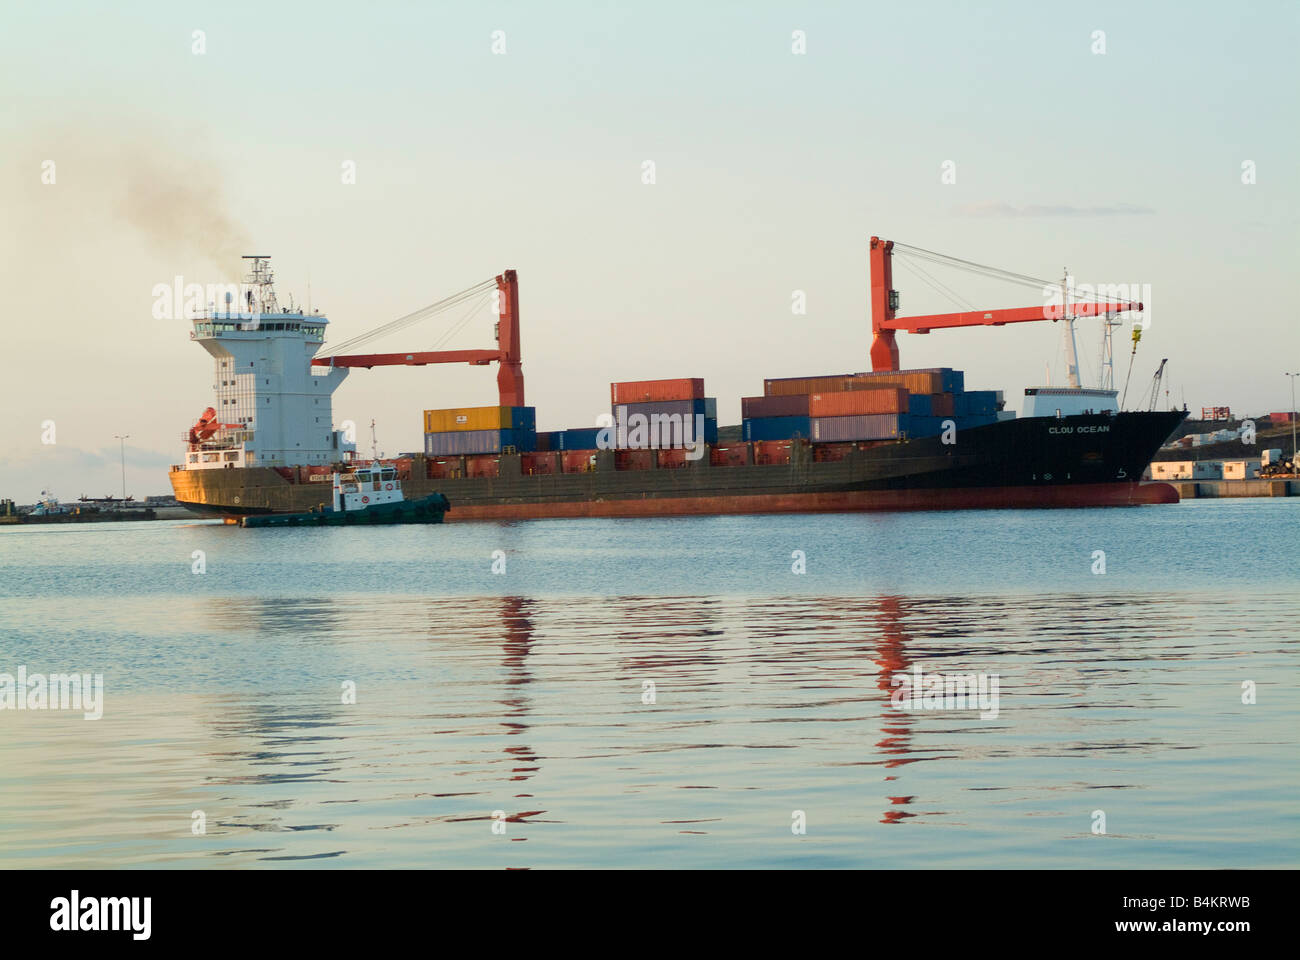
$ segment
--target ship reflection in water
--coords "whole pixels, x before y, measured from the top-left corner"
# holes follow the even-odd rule
[[[50,712],[9,713],[0,753],[0,866],[273,866],[293,863],[363,867],[786,866],[1296,866],[1300,844],[1291,828],[1297,708],[1282,691],[1294,686],[1293,598],[1259,593],[1248,597],[1085,596],[788,598],[432,598],[401,596],[313,599],[151,598],[151,626],[140,626],[134,600],[103,601],[117,665],[108,670],[106,717],[97,723]],[[991,718],[974,709],[917,709],[895,703],[896,678],[919,667],[933,673],[998,677],[1001,709]],[[1241,703],[1242,680],[1258,682],[1258,704]],[[199,634],[176,640],[174,624],[202,624]],[[1107,834],[1092,834],[1095,810],[1106,812]]]

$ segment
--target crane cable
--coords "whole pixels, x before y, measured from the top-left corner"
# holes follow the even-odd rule
[[[332,353],[336,355],[348,352],[379,338],[406,328],[414,324],[431,317],[495,288],[497,284],[496,277],[484,281],[441,300],[412,312],[341,343],[332,349]],[[476,306],[470,315],[480,309]],[[467,318],[462,318],[461,325]]]
[[[920,279],[954,304],[968,311],[975,311],[976,307],[950,288],[940,282],[917,264],[909,262],[905,259],[899,259],[898,264],[913,273]]]
[[[488,301],[488,297],[484,294],[477,302],[473,304],[468,312],[458,321],[444,332],[432,346],[430,350],[438,350],[456,335],[464,329],[471,319],[481,311]]]
[[[1041,290],[1046,287],[1060,288],[1060,281],[1050,281],[986,265],[894,241],[894,250],[905,257],[912,257],[929,262],[962,270],[969,273],[1035,288]],[[1076,301],[1109,302],[1109,298],[1098,295],[1081,295],[1075,293]]]
[[[1130,360],[1123,393],[1121,397],[1120,410],[1123,410],[1126,400],[1127,392],[1131,378],[1137,346],[1141,338],[1141,329],[1135,326],[1132,333],[1132,348],[1130,356]]]

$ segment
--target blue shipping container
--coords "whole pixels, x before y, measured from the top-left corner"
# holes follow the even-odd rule
[[[536,433],[531,430],[480,430],[431,433],[424,434],[425,456],[450,456],[499,453],[508,447],[520,452],[532,451],[536,444]]]
[[[536,429],[536,407],[530,406],[526,407],[511,407],[511,428],[516,432],[534,433]]]
[[[908,402],[909,406],[908,411],[909,415],[913,417],[930,417],[932,414],[932,407],[931,396],[927,394],[914,394],[909,394]]]
[[[742,437],[745,442],[781,440],[796,438],[809,438],[811,434],[811,418],[804,416],[746,418],[742,422]]]
[[[909,416],[908,436],[915,438],[937,436],[944,431],[944,421],[953,419],[955,423],[955,418],[936,416]]]
[[[995,391],[973,391],[954,396],[954,408],[956,415],[960,417],[979,416],[991,416],[997,412],[997,399]]]
[[[581,450],[598,449],[597,437],[600,432],[600,428],[577,428],[557,432],[552,436],[552,450]]]

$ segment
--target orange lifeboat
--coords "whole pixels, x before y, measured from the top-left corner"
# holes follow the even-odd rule
[[[214,408],[210,407],[205,410],[196,423],[189,431],[189,443],[197,444],[207,440],[223,426],[217,422],[217,416]]]

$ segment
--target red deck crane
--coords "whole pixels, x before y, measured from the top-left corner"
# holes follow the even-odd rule
[[[496,349],[482,349],[351,355],[312,358],[314,366],[358,367],[371,368],[377,366],[404,365],[419,366],[435,363],[467,363],[471,365],[486,365],[493,362],[500,363],[497,380],[500,406],[525,406],[524,379],[522,371],[519,322],[518,280],[516,270],[507,270],[495,278],[499,303],[499,314],[496,337],[498,345]],[[461,300],[488,284],[482,284],[434,306]],[[355,340],[369,339],[373,333]],[[416,313],[424,313],[434,308],[427,308]]]
[[[898,291],[893,288],[892,259],[895,242],[872,237],[870,243],[871,302],[873,340],[870,352],[873,371],[895,371],[899,369],[899,352],[895,337],[898,330],[927,335],[933,329],[988,325],[1001,326],[1010,323],[1044,320],[1058,321],[1065,316],[1065,304],[1045,304],[1032,307],[970,311],[912,317],[896,317],[899,302]],[[1071,304],[1070,311],[1073,316],[1094,316],[1143,309],[1143,304],[1126,301],[1099,301]],[[978,265],[948,257],[944,258],[972,268]]]

